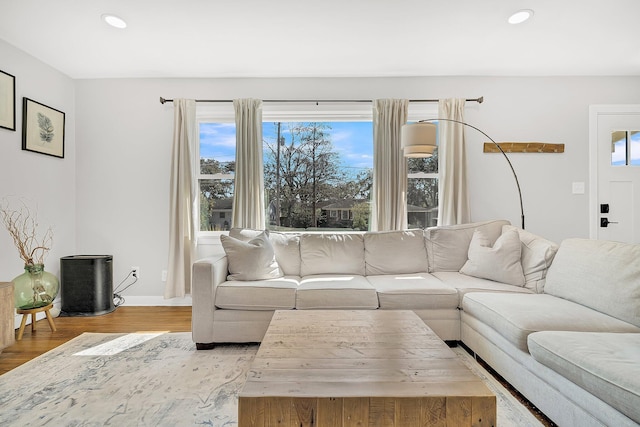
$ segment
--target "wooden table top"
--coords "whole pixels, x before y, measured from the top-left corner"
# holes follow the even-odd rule
[[[284,310],[276,312],[252,365],[240,397],[289,396],[304,397],[395,397],[438,396],[492,396],[491,390],[460,361],[452,350],[432,332],[416,314],[407,310],[365,310],[359,311],[337,310]]]

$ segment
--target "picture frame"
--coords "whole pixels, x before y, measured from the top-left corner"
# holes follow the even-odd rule
[[[15,111],[16,101],[15,76],[1,70],[0,71],[0,128],[3,128],[14,131],[16,130],[16,116]]]
[[[23,99],[23,128],[22,149],[56,157],[64,158],[65,117],[65,113],[25,97]]]

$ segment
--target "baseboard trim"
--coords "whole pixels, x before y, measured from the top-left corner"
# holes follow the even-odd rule
[[[124,295],[125,302],[121,306],[192,306],[192,299],[190,295],[183,298],[178,298],[166,299],[162,296],[130,296]]]

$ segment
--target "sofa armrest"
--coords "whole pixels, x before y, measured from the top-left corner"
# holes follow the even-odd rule
[[[208,344],[214,342],[213,320],[214,316],[216,287],[225,281],[228,273],[227,257],[223,254],[205,258],[195,261],[192,267],[192,337],[194,342],[202,344]]]

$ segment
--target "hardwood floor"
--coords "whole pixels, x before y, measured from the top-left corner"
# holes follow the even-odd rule
[[[78,336],[84,332],[123,333],[145,331],[160,331],[183,332],[191,331],[191,306],[129,307],[123,306],[108,314],[97,316],[58,317],[54,319],[57,331],[52,333],[46,320],[36,321],[36,330],[32,334],[30,324],[26,328],[22,340],[4,349],[0,355],[0,375]]]

